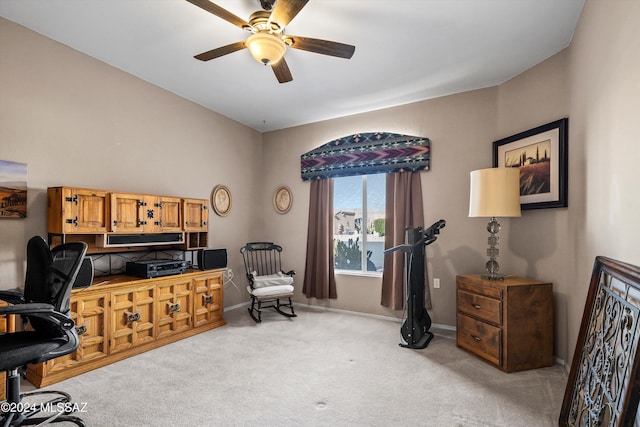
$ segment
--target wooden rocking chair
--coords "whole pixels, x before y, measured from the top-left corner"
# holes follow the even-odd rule
[[[293,277],[296,273],[292,270],[285,272],[282,268],[281,257],[282,247],[271,242],[252,242],[245,245],[240,251],[243,256],[246,275],[249,282],[247,289],[251,297],[251,306],[248,310],[255,322],[261,322],[262,308],[272,308],[282,315],[291,318],[297,316],[294,311],[292,299],[294,294]]]

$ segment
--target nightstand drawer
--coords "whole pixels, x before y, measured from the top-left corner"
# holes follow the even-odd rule
[[[458,290],[457,295],[457,305],[458,311],[491,323],[498,325],[502,325],[502,305],[501,301],[483,296]]]
[[[457,344],[461,347],[499,366],[501,365],[501,329],[480,321],[471,318],[464,315],[457,314]]]

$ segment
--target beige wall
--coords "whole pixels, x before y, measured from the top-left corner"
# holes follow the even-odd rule
[[[12,288],[22,284],[24,275],[24,256],[27,239],[33,235],[46,235],[46,187],[62,185],[200,198],[208,198],[215,184],[227,184],[233,195],[233,214],[221,219],[210,211],[210,247],[227,247],[235,251],[251,238],[250,224],[254,215],[253,197],[261,169],[262,139],[259,133],[132,76],[6,20],[0,19],[0,159],[28,163],[28,216],[26,220],[0,220],[0,288]],[[227,306],[246,301],[246,292],[240,293],[233,287],[226,289],[225,302]],[[231,267],[239,273],[242,265],[239,255],[231,258]]]
[[[526,211],[521,218],[502,221],[501,261],[506,273],[553,281],[556,312],[556,356],[569,362],[573,353],[594,256],[601,254],[640,265],[638,215],[640,211],[638,157],[640,79],[640,28],[640,3],[631,0],[587,1],[570,47],[500,86],[268,133],[263,135],[0,18],[0,159],[28,163],[29,217],[25,220],[0,220],[0,288],[11,288],[23,280],[25,242],[30,235],[46,233],[44,192],[47,186],[68,185],[207,197],[215,184],[227,184],[233,193],[233,211],[227,218],[210,217],[211,247],[227,247],[238,285],[244,285],[238,248],[247,240],[272,239],[285,245],[287,264],[298,271],[298,293],[302,282],[308,213],[308,184],[300,181],[299,155],[332,139],[357,132],[386,131],[429,137],[432,142],[432,170],[422,174],[426,223],[442,218],[448,222],[437,242],[427,248],[431,278],[441,277],[443,287],[433,290],[433,323],[455,326],[455,274],[481,272],[485,261],[486,231],[484,218],[467,218],[468,171],[491,166],[491,141],[564,117],[569,117],[569,208]],[[376,314],[402,316],[379,306],[380,278],[338,276],[338,301],[308,301],[299,292],[297,301]],[[272,193],[278,185],[287,185],[293,190],[293,207],[287,215],[278,215],[272,207]],[[246,300],[246,295],[228,287],[224,302],[227,307]]]
[[[599,254],[640,266],[640,169],[638,165],[640,153],[640,2],[633,0],[618,0],[605,2],[588,0],[584,8],[569,53],[569,104],[571,116],[570,139],[573,143],[570,149],[570,214],[567,226],[569,233],[568,251],[570,255],[566,274],[570,285],[567,297],[568,343],[572,351],[576,340],[594,258]]]
[[[261,238],[277,240],[286,247],[299,247],[288,259],[299,273],[304,272],[306,232],[308,220],[309,184],[300,179],[300,155],[335,138],[361,132],[387,131],[430,138],[432,151],[432,169],[422,174],[425,219],[426,225],[442,218],[448,222],[436,243],[428,247],[429,276],[441,278],[441,289],[432,289],[433,306],[432,315],[434,322],[446,325],[455,325],[455,275],[463,273],[479,273],[483,270],[486,245],[486,219],[468,219],[469,171],[491,166],[491,141],[495,134],[496,100],[496,88],[491,88],[431,100],[264,134],[265,163],[268,169],[264,198],[265,204],[278,184],[286,184],[293,190],[294,202],[292,210],[285,216],[278,215],[271,209],[264,221],[271,225],[265,228]],[[338,300],[309,301],[300,293],[297,300],[328,307],[401,317],[403,312],[394,312],[380,306],[381,279],[377,277],[358,277],[350,275],[337,275]]]

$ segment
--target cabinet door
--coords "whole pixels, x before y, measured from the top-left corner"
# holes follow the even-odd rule
[[[180,277],[176,277],[156,284],[156,301],[157,337],[160,338],[184,331],[192,328],[192,301],[193,295],[191,279]]]
[[[208,231],[208,201],[205,199],[183,199],[183,206],[184,228],[185,231]]]
[[[146,210],[147,216],[151,215],[152,218],[147,218],[145,227],[145,231],[158,233],[165,232],[182,232],[182,207],[180,198],[161,196],[147,196],[152,200],[148,200]]]
[[[223,319],[222,309],[223,301],[223,282],[222,273],[216,272],[211,275],[193,279],[194,293],[194,327],[200,326]]]
[[[154,325],[155,318],[154,305],[154,286],[138,286],[111,292],[111,299],[112,315],[111,324],[110,351],[112,354],[139,345],[154,341],[156,336]]]
[[[91,233],[103,233],[107,231],[109,208],[106,191],[65,187],[54,187],[47,190],[48,203],[48,231],[52,233],[72,234]]]
[[[146,206],[145,195],[126,193],[109,193],[110,200],[111,214],[110,231],[121,233],[140,233],[144,231]]]
[[[70,314],[75,323],[79,338],[79,346],[75,352],[48,361],[40,365],[29,365],[29,368],[44,370],[46,375],[72,368],[80,363],[105,357],[108,355],[106,329],[108,313],[107,306],[108,302],[107,293],[92,293],[88,295],[72,296],[70,307]]]

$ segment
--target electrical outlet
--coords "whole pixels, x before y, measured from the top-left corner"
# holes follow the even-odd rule
[[[433,281],[433,287],[436,289],[440,288],[440,279],[438,278],[434,278]]]

